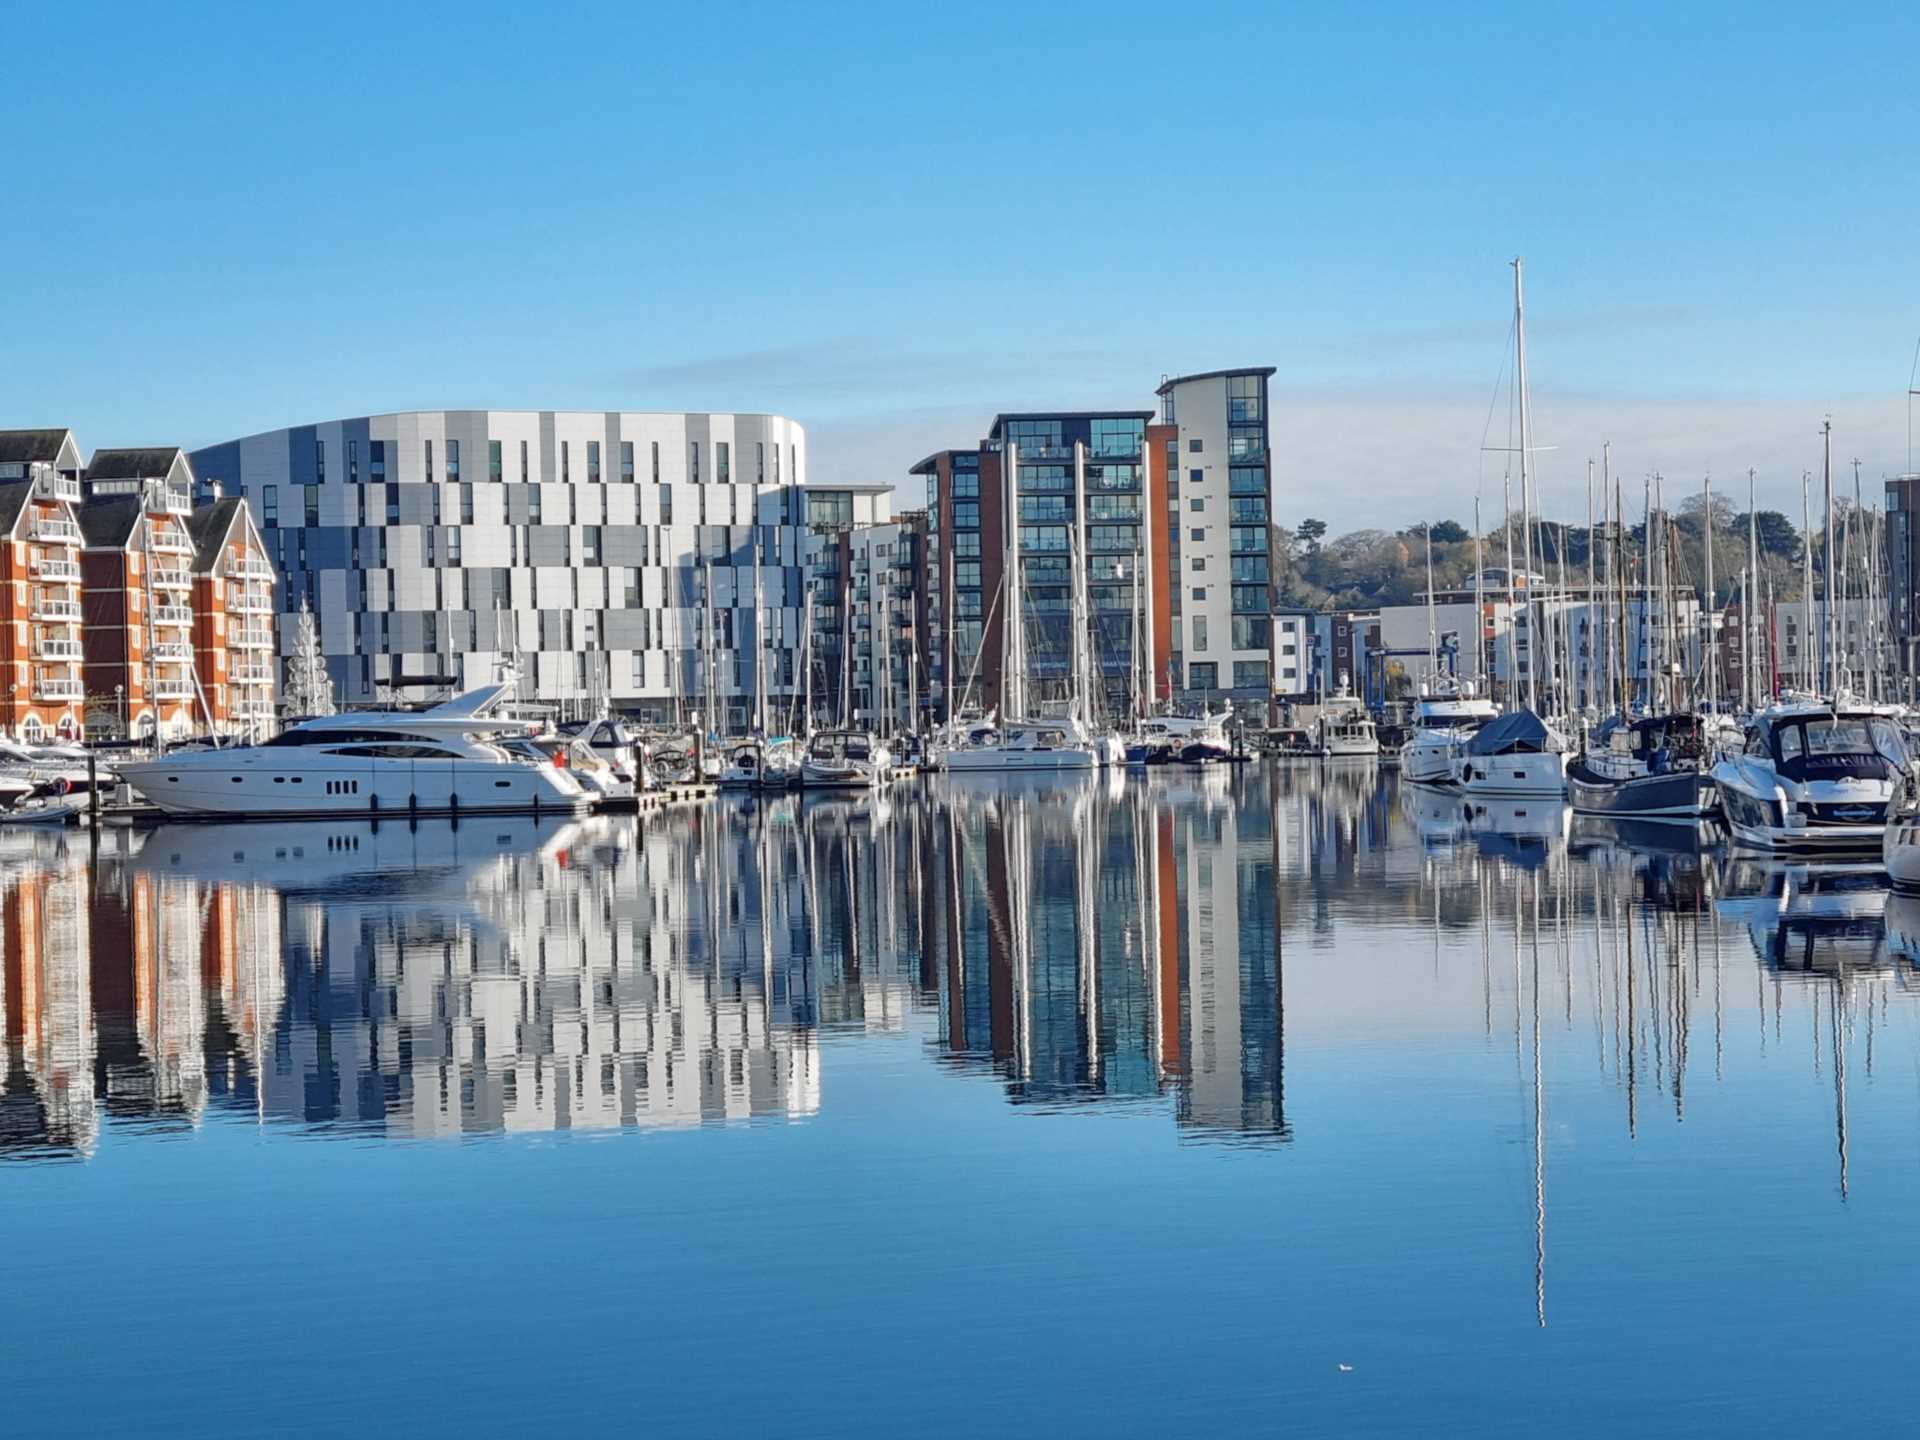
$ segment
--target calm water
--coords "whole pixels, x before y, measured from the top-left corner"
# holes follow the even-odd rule
[[[689,1434],[1337,1432],[1908,1429],[1920,1387],[1900,1348],[1920,1312],[1920,975],[1920,903],[1888,898],[1877,877],[1740,862],[1662,835],[1586,829],[1553,806],[1467,811],[1364,768],[1253,767],[1236,772],[1066,783],[934,782],[881,801],[735,802],[638,822],[187,827],[103,838],[0,833],[5,1073],[0,1099],[0,1390],[7,1433],[547,1433],[563,1426]]]

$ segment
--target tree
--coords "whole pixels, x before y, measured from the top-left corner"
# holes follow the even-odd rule
[[[1799,532],[1785,514],[1775,511],[1763,510],[1756,513],[1755,522],[1759,548],[1763,555],[1776,555],[1791,561],[1797,561],[1801,552],[1801,540]],[[1748,531],[1748,517],[1744,513],[1733,517],[1730,527],[1744,544]]]
[[[298,612],[293,653],[288,662],[288,680],[285,699],[289,711],[297,716],[312,717],[332,715],[335,711],[333,687],[321,646],[317,626],[304,596]]]
[[[1434,524],[1431,528],[1431,537],[1436,545],[1460,543],[1471,539],[1469,533],[1464,526],[1453,520],[1443,520]]]
[[[1321,547],[1321,542],[1328,532],[1327,523],[1321,520],[1309,518],[1302,521],[1295,533],[1300,542],[1305,546],[1308,554],[1317,554]]]

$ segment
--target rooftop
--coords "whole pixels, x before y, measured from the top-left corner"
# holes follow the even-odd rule
[[[1247,375],[1257,375],[1265,379],[1277,374],[1277,368],[1270,366],[1254,366],[1208,371],[1173,377],[1163,380],[1155,394],[1165,395],[1169,390],[1178,385],[1205,380]]]

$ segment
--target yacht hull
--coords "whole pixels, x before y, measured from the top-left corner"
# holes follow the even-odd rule
[[[1715,815],[1719,808],[1717,787],[1709,773],[1690,771],[1613,780],[1599,776],[1576,762],[1567,772],[1567,791],[1576,813],[1627,818],[1669,819],[1691,823]]]
[[[994,745],[948,752],[944,758],[944,768],[951,773],[1016,772],[1051,772],[1095,769],[1097,759],[1093,750],[1079,747],[1045,748],[1001,748]]]
[[[365,761],[343,756],[261,748],[230,753],[197,751],[176,759],[163,758],[121,765],[120,776],[166,815],[181,818],[262,819],[297,818],[366,818],[379,815],[585,814],[592,800],[578,784],[547,767],[467,761]]]
[[[1463,756],[1455,761],[1454,781],[1465,793],[1516,796],[1564,796],[1566,788],[1566,757],[1563,753],[1542,751],[1485,756]]]

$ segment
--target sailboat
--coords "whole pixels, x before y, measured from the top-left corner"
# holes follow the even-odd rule
[[[1026,703],[1026,654],[1018,530],[1010,521],[1002,524],[1006,542],[1005,614],[1001,628],[1002,654],[1002,707],[1005,718],[992,730],[976,730],[967,743],[944,752],[943,767],[953,773],[1004,771],[1056,771],[1093,769],[1099,762],[1099,752],[1075,713],[1056,719],[1030,719]],[[1018,446],[1008,444],[1004,473],[1010,478],[1002,487],[1003,514],[1008,510],[1018,471]],[[1082,473],[1076,450],[1076,476]],[[1076,656],[1083,646],[1075,641]]]
[[[1532,598],[1522,603],[1529,636],[1523,707],[1486,724],[1469,739],[1452,761],[1453,781],[1465,791],[1509,795],[1564,796],[1567,740],[1538,713],[1538,677],[1544,649],[1541,637],[1551,631],[1539,621]],[[1531,409],[1527,374],[1523,264],[1517,257],[1514,262],[1515,371],[1524,573],[1531,591],[1533,556],[1533,490]]]

